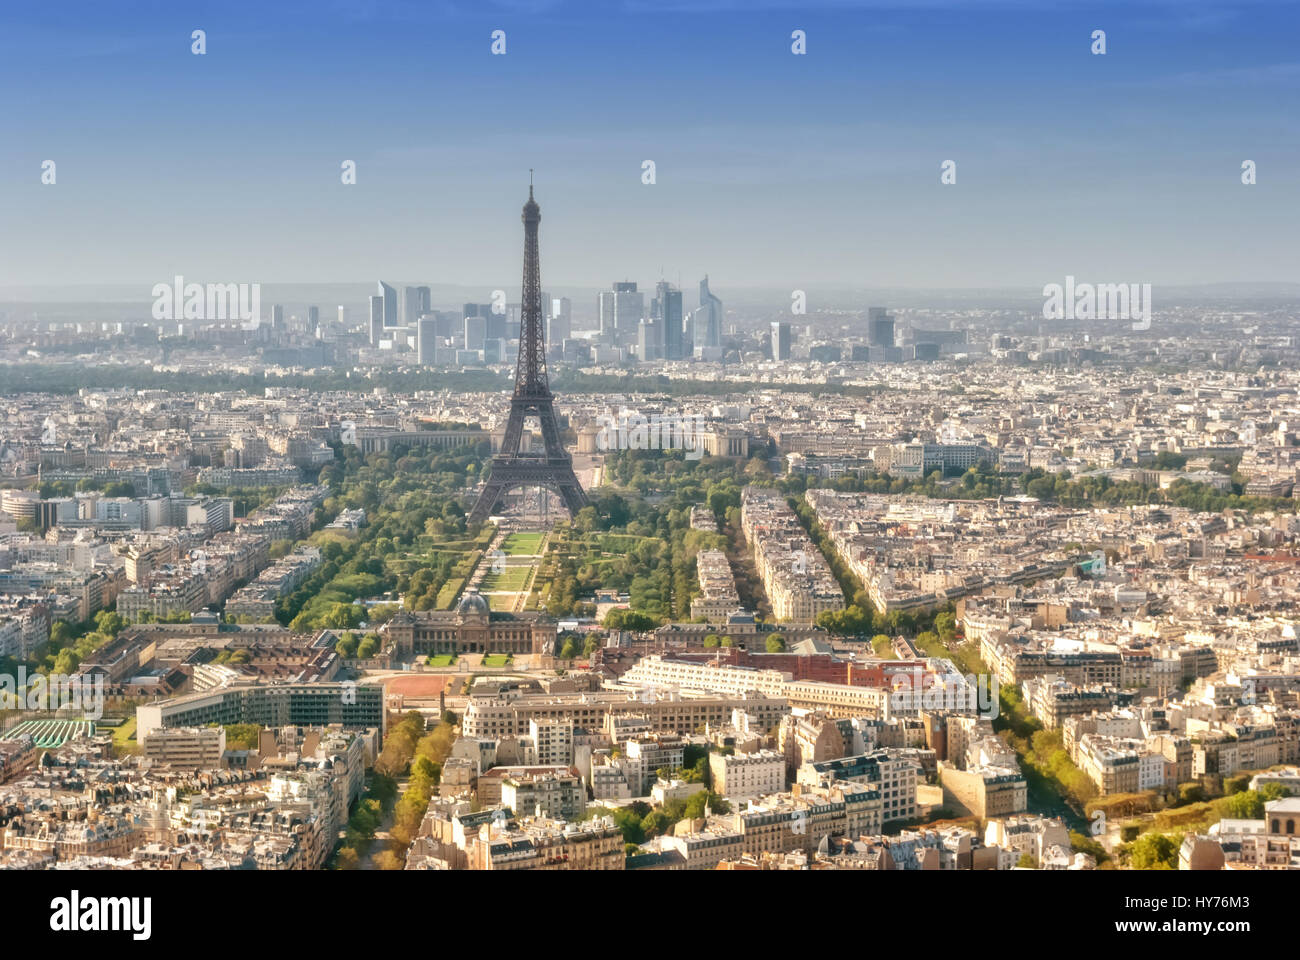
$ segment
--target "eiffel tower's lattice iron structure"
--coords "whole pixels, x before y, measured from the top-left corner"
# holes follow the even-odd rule
[[[540,209],[533,196],[533,188],[530,181],[530,194],[521,214],[525,232],[521,332],[515,383],[509,418],[499,453],[493,457],[490,474],[470,517],[471,523],[486,520],[508,490],[527,486],[541,486],[558,492],[573,516],[588,502],[574,472],[571,457],[561,444],[545,362],[545,338],[542,316],[538,239]],[[520,454],[525,418],[538,417],[545,448],[544,455]]]

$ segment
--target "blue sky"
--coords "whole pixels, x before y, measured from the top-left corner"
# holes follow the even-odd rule
[[[199,282],[413,280],[442,283],[517,283],[528,167],[536,168],[545,284],[604,285],[614,279],[713,279],[713,286],[1037,287],[1072,275],[1114,282],[1299,281],[1300,118],[1300,10],[1291,2],[1215,3],[1137,0],[1121,3],[701,0],[697,2],[233,3],[78,3],[4,8],[0,33],[0,285],[155,282],[179,273]],[[1240,185],[1241,160],[1257,162],[1258,185]],[[1107,55],[1089,54],[1092,30],[1107,31]],[[791,30],[807,31],[807,55],[791,55]],[[207,55],[190,54],[190,32],[207,31]],[[940,163],[957,161],[957,184],[940,185]],[[492,30],[506,30],[507,55],[490,54]],[[357,162],[357,185],[340,184],[341,161]],[[41,161],[57,162],[57,185],[41,185]],[[641,162],[656,162],[657,183],[641,184]]]

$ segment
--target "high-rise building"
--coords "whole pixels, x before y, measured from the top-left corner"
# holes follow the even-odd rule
[[[345,334],[348,330],[348,323],[347,308],[343,305],[338,305],[337,310],[337,334]]]
[[[480,318],[485,322],[485,339],[507,339],[508,316],[505,312],[494,312],[490,310],[484,315],[480,313]]]
[[[419,317],[421,305],[419,287],[407,286],[402,289],[400,306],[401,310],[401,321],[403,325],[414,328]]]
[[[693,327],[694,346],[716,347],[721,346],[723,323],[723,306],[721,301],[710,292],[707,275],[700,281],[699,288],[700,305],[696,312]]]
[[[395,288],[379,280],[378,285],[378,294],[382,299],[382,323],[385,328],[397,327],[399,321],[399,309],[397,292]]]
[[[657,284],[652,313],[660,325],[662,348],[660,356],[665,359],[681,359],[683,355],[683,320],[682,293],[666,281],[661,281]]]
[[[464,321],[465,350],[480,350],[484,348],[485,340],[489,339],[489,317],[479,316],[466,316]],[[500,339],[498,336],[491,339]]]
[[[792,340],[791,325],[787,322],[774,320],[771,324],[771,353],[772,359],[777,361],[790,359],[791,355]]]
[[[561,346],[563,341],[570,338],[572,330],[571,309],[571,300],[565,297],[551,299],[546,338],[548,348],[558,350]]]
[[[607,343],[624,344],[634,341],[638,335],[639,323],[645,316],[644,294],[638,291],[636,282],[615,282],[611,291],[602,292],[598,299],[601,340]]]
[[[886,308],[878,307],[869,307],[868,312],[868,342],[870,346],[887,347],[895,347],[895,330],[894,317],[887,312]]]
[[[276,304],[271,307],[271,324],[273,329],[278,332],[285,328],[284,306]]]
[[[379,342],[383,338],[384,316],[383,318],[384,302],[382,295],[374,295],[369,298],[370,313],[369,320],[369,341],[372,346],[378,346]]]
[[[654,318],[645,318],[638,322],[637,354],[639,361],[650,361],[662,359],[662,325],[660,321]]]
[[[417,320],[417,361],[420,365],[427,366],[435,365],[438,361],[438,348],[437,317],[432,315],[424,315]]]
[[[615,297],[614,290],[600,292],[598,296],[598,320],[599,338],[602,342],[611,343],[615,341],[614,311]]]
[[[614,283],[614,326],[618,337],[629,341],[636,333],[640,320],[645,317],[645,309],[644,294],[638,291],[636,283],[632,282]]]
[[[318,306],[310,305],[307,311],[307,329],[308,333],[318,338],[321,338],[323,332],[320,327],[320,315]]]

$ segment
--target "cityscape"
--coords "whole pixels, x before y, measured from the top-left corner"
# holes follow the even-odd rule
[[[630,142],[622,173],[633,207],[581,200],[584,130],[544,146],[526,120],[522,144],[466,160],[465,191],[492,204],[443,228],[428,210],[440,254],[409,254],[414,234],[392,223],[390,270],[366,270],[382,250],[339,253],[356,201],[389,156],[329,159],[307,205],[347,205],[314,270],[291,243],[252,237],[226,260],[177,237],[182,255],[141,260],[151,280],[74,240],[47,270],[11,236],[0,272],[0,873],[17,878],[309,871],[344,885],[357,873],[533,871],[718,874],[736,872],[997,872],[977,898],[1048,870],[1037,886],[1083,883],[1106,932],[1247,933],[1279,870],[1300,870],[1300,301],[1293,216],[1280,233],[1275,208],[1298,196],[1293,130],[1274,151],[1268,177],[1292,181],[1255,208],[1266,181],[1246,153],[1214,173],[1248,205],[1238,224],[1279,256],[1203,258],[1213,241],[1162,223],[1145,260],[1126,234],[1109,254],[1094,227],[1001,251],[1019,262],[989,283],[972,282],[955,244],[928,283],[864,259],[846,267],[836,226],[787,265],[754,223],[724,223],[736,188],[775,209],[807,185],[757,167],[719,190],[717,257],[698,239],[709,191],[674,197],[672,152]],[[481,58],[528,58],[530,43],[597,14],[558,1],[520,10],[358,13],[359,45],[375,26],[444,15]],[[801,9],[681,3],[678,25],[743,20],[736,42],[771,29],[766,59],[819,56]],[[131,918],[57,880],[51,931],[126,930],[149,940],[149,913]],[[1025,30],[1056,30],[1084,62],[1115,56],[1127,22],[1033,13]],[[901,43],[918,43],[907,12],[887,3],[808,8],[822,31],[891,20]],[[221,68],[221,45],[241,42],[229,28],[180,30],[168,70]],[[931,190],[969,203],[980,161],[954,147],[925,162]],[[74,156],[35,164],[29,178],[89,205]],[[1253,53],[1237,4],[1213,5],[1231,33],[1221,72]],[[122,255],[171,242],[122,219]],[[71,230],[67,209],[42,213],[28,190],[13,223],[49,216]],[[633,238],[672,221],[681,204],[693,210],[651,248]],[[1217,86],[1176,84],[1184,114]],[[818,215],[772,229],[795,248]],[[1232,872],[1211,886],[1176,885],[1176,874]],[[1294,70],[1258,82],[1295,99]],[[626,30],[651,21],[632,3],[616,17]],[[214,244],[241,245],[237,231],[214,221]],[[1178,48],[1208,39],[1183,23]]]

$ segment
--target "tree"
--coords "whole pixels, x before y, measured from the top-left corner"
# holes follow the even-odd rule
[[[950,612],[945,611],[937,614],[934,619],[934,627],[941,640],[946,643],[950,642],[956,637],[956,622],[954,614]]]
[[[1095,839],[1076,831],[1069,831],[1069,837],[1072,849],[1077,852],[1082,852],[1093,857],[1098,864],[1105,862],[1109,857],[1103,845]]]
[[[382,870],[389,871],[396,871],[404,869],[404,860],[396,853],[390,849],[382,851],[376,859],[377,866]]]
[[[767,638],[765,644],[768,653],[780,653],[786,651],[786,642],[784,636],[779,634],[774,634]]]
[[[1130,847],[1130,861],[1133,868],[1141,870],[1170,870],[1177,868],[1178,847],[1172,838],[1162,833],[1148,832],[1138,837]]]
[[[1262,819],[1265,813],[1264,800],[1260,792],[1252,790],[1249,790],[1234,794],[1221,800],[1226,817],[1233,819],[1244,819],[1255,820]]]
[[[606,615],[603,624],[606,628],[634,632],[641,632],[653,629],[658,626],[660,621],[648,614],[626,609],[616,608],[610,610]]]
[[[1017,863],[1017,868],[1030,869],[1037,869],[1038,865],[1036,858],[1031,854],[1027,852],[1021,855]]]
[[[1192,782],[1179,784],[1179,801],[1183,804],[1204,802],[1207,799],[1204,787],[1200,783]]]
[[[1264,803],[1291,796],[1291,790],[1283,784],[1274,782],[1265,784],[1260,788],[1259,794]]]
[[[336,869],[343,870],[355,870],[360,868],[360,858],[356,849],[350,846],[342,846],[338,852],[336,860]]]

